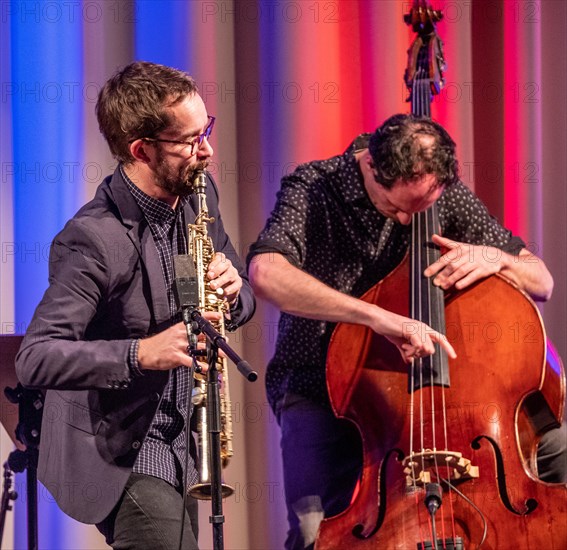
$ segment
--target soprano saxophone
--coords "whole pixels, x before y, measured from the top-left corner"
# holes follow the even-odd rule
[[[199,284],[199,308],[201,312],[221,312],[221,320],[212,322],[215,329],[224,337],[225,333],[224,315],[230,310],[221,287],[215,291],[211,288],[206,275],[210,263],[215,253],[212,240],[208,235],[207,224],[215,220],[209,216],[206,200],[207,177],[205,171],[198,171],[193,182],[194,190],[198,200],[198,213],[194,223],[188,225],[188,249],[194,261]],[[187,490],[194,498],[205,500],[211,499],[212,488],[210,466],[210,454],[208,434],[207,405],[207,380],[203,374],[195,374],[194,386],[192,401],[195,408],[198,451],[199,455],[198,482]],[[232,439],[233,439],[231,405],[229,391],[229,384],[226,358],[218,357],[216,366],[219,374],[220,384],[220,413],[221,425],[220,442],[222,467],[225,468],[233,454]],[[222,483],[222,498],[232,495],[234,490],[231,486]]]

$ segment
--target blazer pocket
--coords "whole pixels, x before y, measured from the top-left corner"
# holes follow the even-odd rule
[[[66,401],[65,404],[66,411],[63,416],[63,421],[67,424],[73,427],[90,434],[95,435],[97,434],[102,423],[102,415],[75,402]]]

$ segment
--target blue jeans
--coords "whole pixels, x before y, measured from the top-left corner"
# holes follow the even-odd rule
[[[129,479],[120,500],[109,517],[96,526],[106,538],[106,542],[115,550],[178,550],[181,528],[182,502],[182,494],[176,489],[163,480],[147,475],[132,473]],[[181,547],[184,550],[197,550],[198,522],[198,505],[195,499],[188,497],[186,509],[183,513],[184,521],[183,543]]]
[[[325,517],[334,516],[348,507],[362,467],[362,451],[361,440],[357,430],[350,422],[337,419],[329,408],[318,405],[299,395],[287,395],[276,407],[276,415],[282,432],[281,443],[283,459],[284,484],[288,514],[289,530],[285,545],[287,550],[297,550],[313,546],[321,520]]]

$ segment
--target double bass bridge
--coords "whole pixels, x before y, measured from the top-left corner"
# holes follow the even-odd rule
[[[406,484],[408,487],[413,486],[423,486],[428,483],[431,483],[431,472],[442,470],[449,473],[448,479],[455,481],[459,481],[471,479],[479,477],[479,470],[478,466],[474,466],[469,459],[463,457],[462,453],[445,450],[441,451],[426,449],[420,452],[413,452],[403,460],[404,472],[406,475]]]

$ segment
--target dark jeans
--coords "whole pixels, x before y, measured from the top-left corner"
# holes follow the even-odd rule
[[[537,455],[537,462],[538,474],[541,480],[553,483],[567,483],[567,424],[564,422],[559,428],[548,431],[543,435],[539,444]]]
[[[362,466],[362,451],[360,437],[355,427],[350,423],[336,418],[330,409],[316,404],[300,396],[288,394],[278,405],[276,413],[282,434],[281,443],[283,458],[284,484],[288,514],[289,529],[285,547],[289,550],[312,548],[322,517],[334,516],[348,507],[355,486]]]
[[[106,538],[106,542],[116,550],[178,550],[181,528],[182,496],[179,491],[161,479],[141,474],[131,474],[121,498],[111,514],[101,523],[96,526]],[[198,522],[198,505],[195,499],[188,497],[184,517],[183,550],[197,550]]]

